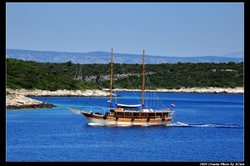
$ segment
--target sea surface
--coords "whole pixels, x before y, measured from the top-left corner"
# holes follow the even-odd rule
[[[99,112],[103,113],[108,110],[107,103],[108,97],[34,97],[35,99],[48,102],[58,106],[51,109],[32,109],[8,110],[6,116],[6,161],[152,161],[185,162],[191,161],[200,162],[244,162],[244,95],[240,94],[209,94],[187,93],[152,93],[146,92],[146,105],[158,108],[170,108],[175,111],[174,122],[169,126],[147,127],[119,127],[89,126],[84,116],[76,112],[68,110],[69,107],[81,110]],[[112,100],[120,103],[135,104],[140,103],[140,92],[116,92],[120,96]],[[175,107],[170,105],[175,102]]]

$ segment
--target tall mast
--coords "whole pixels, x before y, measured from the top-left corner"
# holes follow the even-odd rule
[[[145,77],[144,70],[145,70],[144,67],[145,69],[144,64],[144,58],[145,50],[143,50],[142,59],[142,106],[144,106],[144,95],[145,81]]]
[[[111,50],[111,56],[110,69],[110,100],[109,100],[111,104],[112,102],[112,83],[113,69],[113,47]]]

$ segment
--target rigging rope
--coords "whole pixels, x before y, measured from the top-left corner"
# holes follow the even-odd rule
[[[128,77],[125,76],[125,77],[128,81],[129,85],[130,85],[131,89],[135,89],[132,87],[132,85]],[[135,92],[134,90],[133,92],[138,102],[139,104],[140,102],[140,101],[138,97]],[[123,65],[119,63],[119,66],[121,66],[122,71],[125,75],[125,72],[122,66]]]
[[[159,101],[162,107],[165,109],[166,107],[162,102],[157,94],[157,92],[156,94],[153,90],[152,94],[156,97],[156,100],[155,101],[157,106],[158,106],[158,102],[156,101]],[[151,89],[151,86],[152,88],[151,83],[149,79],[149,77],[146,77],[147,80]],[[146,55],[146,60],[150,60],[149,59]]]

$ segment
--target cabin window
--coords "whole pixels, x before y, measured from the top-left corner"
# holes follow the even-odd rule
[[[164,113],[164,116],[168,117],[168,113]]]
[[[125,112],[125,116],[128,117],[132,116],[132,113],[130,112]]]
[[[118,117],[123,117],[124,116],[124,112],[118,112],[116,113]]]
[[[133,115],[134,118],[139,118],[139,113],[138,112],[134,112]]]
[[[155,113],[149,113],[147,114],[151,117],[154,117],[155,115]]]
[[[139,116],[139,113],[138,112],[134,112],[133,115],[134,116]]]
[[[156,116],[162,116],[162,114],[160,113],[156,113]]]
[[[141,113],[141,117],[147,117],[149,115],[146,113]]]
[[[155,113],[148,113],[148,116],[151,118],[155,118]]]

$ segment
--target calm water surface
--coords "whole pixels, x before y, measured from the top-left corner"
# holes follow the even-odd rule
[[[172,102],[176,102],[176,107],[173,108],[176,113],[173,124],[167,127],[114,127],[88,126],[85,117],[67,109],[69,107],[87,111],[103,112],[107,111],[107,97],[35,97],[35,99],[55,104],[57,107],[50,109],[40,109],[34,110],[30,109],[14,110],[7,111],[6,143],[6,160],[9,161],[201,161],[244,161],[244,99],[243,95],[237,94],[217,94],[175,93],[146,93],[146,104],[154,107],[161,108],[164,106],[169,107]],[[139,102],[140,93],[126,92],[116,92],[121,96],[116,99],[121,103],[126,103],[135,104]],[[162,99],[160,103],[158,99]]]

